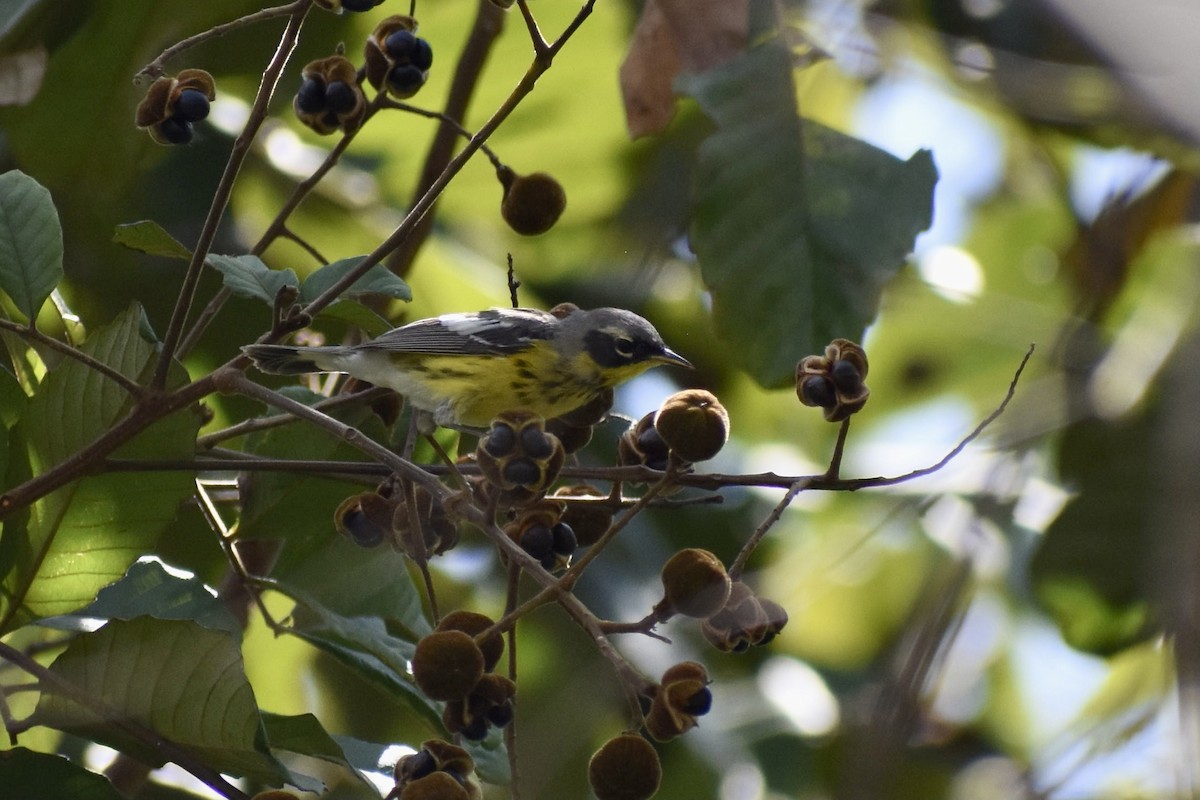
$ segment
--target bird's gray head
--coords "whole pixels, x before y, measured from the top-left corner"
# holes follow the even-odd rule
[[[603,369],[616,369],[638,365],[650,366],[657,363],[691,366],[688,361],[668,348],[653,325],[640,316],[627,310],[612,308],[600,308],[587,311],[573,311],[563,319],[561,333],[572,349],[585,352]]]

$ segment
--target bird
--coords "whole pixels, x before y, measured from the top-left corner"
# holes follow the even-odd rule
[[[395,390],[437,426],[461,429],[486,429],[497,415],[507,411],[529,410],[549,420],[587,404],[600,393],[628,380],[659,364],[692,367],[687,359],[667,347],[652,323],[631,311],[617,308],[582,309],[566,302],[549,311],[526,308],[496,308],[475,312],[453,313],[416,321],[393,329],[369,341],[349,346],[305,346],[255,343],[241,348],[262,373],[290,375],[318,372],[342,372],[369,383]]]

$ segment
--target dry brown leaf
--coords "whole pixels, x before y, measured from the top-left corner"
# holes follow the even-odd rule
[[[675,97],[672,88],[674,79],[681,71],[702,72],[729,61],[744,50],[747,37],[749,0],[647,0],[633,36],[629,50],[620,70],[620,81],[626,110],[627,126],[632,138],[663,132],[674,115]]]

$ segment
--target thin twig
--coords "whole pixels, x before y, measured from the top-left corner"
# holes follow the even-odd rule
[[[0,329],[12,331],[18,335],[29,339],[77,361],[111,379],[136,398],[145,394],[145,389],[135,381],[127,377],[115,369],[77,348],[43,333],[32,326],[26,326],[4,319],[0,319]]]
[[[234,142],[220,180],[215,190],[203,228],[193,252],[164,337],[152,385],[160,388],[164,386],[170,365],[175,357],[209,252],[230,199],[235,181],[255,139],[267,115],[267,108],[283,70],[296,46],[301,28],[313,0],[298,0],[287,8],[290,16],[277,48],[264,72],[246,123]]]
[[[173,57],[191,48],[209,40],[255,23],[292,14],[302,7],[308,6],[313,0],[296,0],[294,2],[279,6],[262,9],[226,23],[216,25],[202,32],[182,40],[169,47],[136,74],[135,80],[144,75],[158,77],[165,73],[163,65]]]

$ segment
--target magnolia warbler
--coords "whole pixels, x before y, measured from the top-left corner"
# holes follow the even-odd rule
[[[300,374],[314,372],[344,372],[375,385],[390,388],[405,396],[413,407],[431,415],[434,423],[441,426],[484,428],[500,413],[524,408],[551,419],[583,406],[600,392],[625,381],[658,364],[692,365],[665,345],[658,331],[645,319],[627,310],[608,308],[584,310],[565,303],[551,312],[520,308],[502,308],[470,313],[456,313],[412,322],[359,345],[314,347],[254,343],[242,348],[261,371],[276,374]]]

